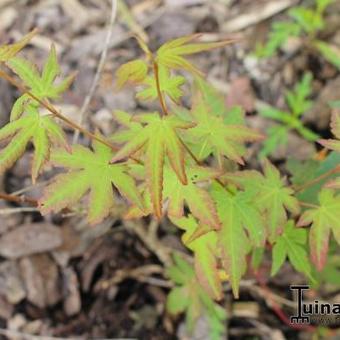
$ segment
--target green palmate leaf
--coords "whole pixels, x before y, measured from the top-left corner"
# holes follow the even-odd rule
[[[23,94],[16,100],[12,107],[12,109],[10,115],[10,120],[12,121],[19,118],[24,111],[26,106],[30,103],[31,99],[31,97],[27,94]]]
[[[218,116],[224,116],[229,114],[230,110],[226,106],[224,97],[217,89],[200,77],[195,77],[195,85],[200,94],[203,98],[204,101],[211,111],[211,114]]]
[[[340,153],[335,152],[331,152],[324,160],[320,161],[311,160],[303,162],[296,160],[289,160],[287,163],[287,169],[292,175],[291,180],[295,188],[302,188],[296,193],[296,197],[300,200],[307,203],[316,204],[318,201],[317,196],[320,191],[330,180],[334,181],[340,172]]]
[[[256,272],[260,267],[261,263],[262,263],[265,252],[265,248],[263,247],[258,247],[252,250],[251,264],[252,270]]]
[[[226,179],[231,181],[242,187],[247,191],[255,195],[255,205],[261,212],[268,228],[269,238],[273,242],[281,231],[287,220],[287,210],[294,214],[299,214],[299,204],[297,199],[293,196],[294,192],[291,188],[286,187],[282,178],[280,178],[280,173],[266,158],[263,163],[264,176],[255,171],[245,171],[233,173],[225,175]]]
[[[222,263],[224,268],[230,279],[234,296],[238,298],[239,284],[240,280],[246,269],[246,256],[250,251],[252,246],[256,247],[263,246],[265,238],[264,224],[259,211],[254,205],[252,201],[254,199],[253,195],[245,192],[238,192],[234,195],[230,193],[218,183],[213,185],[212,195],[216,203],[218,214],[222,224],[221,230],[218,233],[218,242],[221,248]]]
[[[256,203],[260,210],[264,212],[267,218],[266,222],[269,228],[269,232],[271,239],[275,239],[276,235],[286,222],[287,218],[286,209],[294,214],[299,214],[299,205],[297,199],[293,196],[294,192],[292,189],[285,187],[283,180],[280,177],[280,173],[269,161],[265,160],[264,163],[264,177],[257,183],[253,183],[253,186],[258,193],[258,197],[256,199]]]
[[[218,229],[220,225],[214,202],[207,191],[202,188],[202,184],[218,176],[221,172],[212,169],[198,166],[193,166],[187,167],[186,171],[188,180],[187,184],[183,184],[169,166],[165,165],[164,170],[163,193],[163,204],[168,200],[167,209],[168,216],[172,219],[180,219],[184,214],[185,203],[187,205],[193,215],[204,225],[211,229]],[[150,197],[149,192],[144,192],[145,206],[147,207],[143,212],[136,207],[132,207],[128,213],[127,218],[139,218],[152,213],[152,207],[150,203]]]
[[[60,68],[58,64],[55,47],[52,45],[49,55],[43,68],[41,74],[39,72],[35,65],[25,59],[19,57],[15,57],[8,61],[7,64],[20,78],[29,89],[30,89],[31,93],[40,99],[57,99],[70,85],[74,78],[74,75],[69,76],[57,84],[54,84],[56,78],[60,73]],[[17,119],[22,114],[27,103],[31,102],[37,105],[34,99],[25,94],[18,99],[13,108],[11,115],[11,120]]]
[[[93,144],[93,151],[81,145],[76,145],[72,147],[72,153],[67,153],[60,149],[54,150],[51,157],[51,161],[57,166],[62,166],[70,171],[56,176],[53,183],[46,187],[44,195],[39,203],[41,211],[44,214],[54,211],[57,212],[78,202],[89,191],[88,216],[88,221],[93,224],[98,223],[109,214],[114,204],[114,200],[112,184],[116,187],[121,194],[143,210],[143,203],[134,181],[127,173],[128,168],[125,164],[113,165],[108,164],[113,155],[111,148],[95,141]]]
[[[164,160],[167,155],[172,168],[175,172],[178,178],[183,184],[187,184],[187,177],[185,172],[184,159],[184,149],[177,135],[176,129],[188,129],[194,125],[184,121],[174,116],[170,116],[160,117],[158,113],[152,114],[145,114],[134,117],[134,120],[146,125],[130,141],[123,146],[111,160],[113,163],[119,161],[132,155],[144,147],[145,149],[146,167],[147,181],[148,187],[156,216],[160,218],[162,214],[162,202],[163,172]]]
[[[20,50],[24,48],[37,33],[37,29],[35,29],[29,33],[17,42],[12,44],[4,45],[0,46],[0,62],[6,62],[8,61],[16,55]]]
[[[326,140],[321,140],[318,142],[329,149],[334,150],[340,153],[340,112],[335,111],[332,116],[331,125],[331,130],[334,135],[337,139],[337,140],[332,139]]]
[[[210,334],[213,339],[220,339],[225,330],[224,323],[226,319],[226,313],[224,309],[212,300],[199,284],[196,279],[195,273],[190,265],[179,256],[175,254],[174,259],[175,264],[166,271],[168,275],[177,285],[170,292],[167,299],[166,307],[169,313],[176,314],[182,312],[186,312],[186,323],[189,333],[193,331],[196,322],[200,316],[205,316],[210,326]]]
[[[241,164],[243,164],[242,156],[244,155],[246,150],[243,144],[248,141],[256,141],[262,139],[262,135],[255,131],[247,127],[240,122],[235,123],[232,116],[227,115],[219,116],[212,114],[211,109],[199,94],[198,92],[195,97],[195,101],[191,111],[196,126],[188,131],[187,135],[192,142],[196,145],[196,149],[198,149],[198,158],[203,159],[212,153],[218,158],[220,165],[222,162],[222,157],[225,156]]]
[[[162,93],[170,97],[176,104],[183,95],[183,91],[180,87],[185,83],[185,78],[181,76],[171,76],[170,71],[164,67],[159,68],[158,78],[159,76],[160,89]],[[153,100],[158,97],[158,93],[156,80],[154,76],[148,76],[142,83],[147,86],[145,89],[138,92],[137,97],[142,100]]]
[[[0,171],[3,172],[12,166],[18,158],[20,158],[24,152],[29,142],[32,142],[35,148],[34,156],[32,166],[32,180],[35,181],[44,164],[49,159],[50,149],[51,145],[60,146],[68,149],[66,137],[62,129],[55,123],[50,115],[41,117],[36,109],[32,107],[28,109],[28,114],[23,116],[18,119],[7,124],[0,131],[0,141],[9,141],[5,148],[0,152]]]
[[[303,273],[312,280],[314,280],[311,274],[312,269],[307,255],[307,237],[308,235],[307,230],[300,228],[296,228],[293,221],[290,220],[286,225],[283,232],[277,239],[274,244],[273,248],[272,253],[273,260],[272,265],[271,275],[275,275],[283,264],[287,257],[294,268],[298,271]]]
[[[215,299],[220,299],[222,296],[222,288],[221,281],[219,276],[217,259],[218,257],[218,252],[217,245],[218,237],[216,232],[212,230],[208,230],[202,235],[192,240],[197,232],[201,229],[194,217],[191,214],[189,217],[185,217],[178,219],[172,219],[173,223],[185,231],[182,237],[182,241],[188,248],[194,252],[195,258],[195,269],[198,280],[210,296]]]
[[[123,111],[117,110],[116,109],[113,114],[115,121],[117,121],[123,128],[114,133],[114,134],[110,139],[112,142],[120,144],[129,142],[132,138],[136,136],[136,134],[140,133],[143,128],[141,124],[137,122],[133,121],[131,114],[128,113]]]
[[[120,66],[116,72],[117,86],[118,89],[122,88],[127,82],[130,82],[136,84],[141,83],[146,78],[148,70],[148,66],[146,62],[138,59],[139,60],[134,60],[126,63]]]
[[[158,64],[165,67],[169,69],[183,69],[191,72],[195,74],[201,74],[200,70],[199,70],[186,59],[185,56],[211,50],[217,48],[222,47],[233,42],[233,40],[228,40],[217,42],[207,42],[191,43],[195,40],[201,36],[201,34],[193,34],[176,39],[168,42],[164,44],[157,50],[157,54],[155,60]]]
[[[169,167],[165,167],[164,178],[164,189],[163,193],[164,197],[169,199],[168,214],[172,217],[179,217],[183,216],[184,210],[184,202],[186,202],[190,210],[195,217],[199,219],[200,223],[207,225],[211,228],[218,228],[220,224],[214,203],[207,191],[200,187],[198,183],[217,177],[221,172],[212,169],[196,166],[187,169],[188,183],[184,186],[175,174]]]
[[[298,225],[301,226],[312,224],[310,232],[310,244],[312,261],[317,266],[318,270],[322,269],[326,261],[330,232],[332,231],[337,243],[340,244],[340,195],[335,193],[335,191],[328,189],[322,189],[319,195],[319,205],[315,208],[305,211],[299,220]]]

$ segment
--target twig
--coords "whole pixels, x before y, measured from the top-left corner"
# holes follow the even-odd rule
[[[296,304],[295,302],[288,299],[284,298],[279,295],[278,295],[271,291],[270,294],[271,299],[282,305],[284,305],[290,308],[294,309],[296,308]],[[268,297],[268,290],[256,285],[246,287],[251,291],[252,291],[257,294],[264,299],[267,299]]]
[[[297,0],[275,0],[277,1],[272,1],[261,7],[257,5],[253,8],[252,8],[250,12],[238,15],[236,18],[232,19],[225,23],[222,27],[222,32],[237,32],[256,24],[273,16],[283,11],[297,3]]]
[[[16,208],[8,208],[0,209],[0,215],[7,215],[19,213],[28,212],[39,212],[39,209],[34,207],[20,207]]]
[[[304,190],[311,186],[328,177],[332,175],[333,174],[340,172],[340,165],[339,165],[332,169],[331,169],[325,173],[317,177],[312,180],[307,182],[300,186],[296,188],[295,187],[295,192],[299,192]]]
[[[17,196],[30,191],[39,187],[40,187],[44,186],[50,182],[49,180],[45,180],[47,181],[42,181],[28,186],[16,191],[12,192],[11,195],[15,195]]]
[[[112,278],[106,279],[97,283],[95,287],[95,290],[107,289],[112,286],[117,285],[126,279],[131,278],[141,282],[147,283],[158,286],[162,287],[169,288],[173,287],[173,282],[151,276],[154,274],[164,275],[164,267],[157,265],[146,265],[144,266],[131,269],[127,269],[117,270]]]
[[[298,201],[299,205],[303,207],[311,208],[316,209],[314,208],[319,208],[319,206],[311,203],[300,201]]]
[[[0,194],[0,199],[2,199],[10,202],[21,203],[26,203],[30,204],[34,206],[37,206],[38,204],[37,200],[23,196],[19,196],[11,194],[1,193]]]
[[[302,330],[309,332],[315,332],[316,329],[317,328],[311,325],[298,324],[294,324],[290,323],[290,321],[288,317],[278,304],[273,298],[273,294],[272,293],[261,274],[262,273],[256,272],[258,273],[254,273],[254,275],[260,286],[266,294],[263,296],[266,298],[265,300],[267,304],[274,312],[277,316],[284,324],[293,329]]]
[[[117,0],[111,0],[111,12],[110,19],[108,25],[108,29],[102,52],[98,66],[88,94],[86,97],[80,110],[78,124],[81,125],[83,124],[87,116],[87,112],[91,101],[98,85],[99,80],[105,64],[107,56],[109,46],[112,35],[113,29],[117,11]],[[79,130],[75,130],[73,139],[73,143],[77,143],[79,136]]]
[[[63,338],[65,337],[60,337],[33,335],[26,333],[14,330],[0,328],[0,334],[9,338],[12,339],[14,338],[22,340],[76,340],[85,339],[82,337],[71,337]]]
[[[111,149],[111,150],[116,151],[120,149],[113,145],[105,139],[87,130],[71,120],[65,116],[60,112],[52,105],[48,102],[42,100],[35,95],[31,92],[23,85],[16,81],[13,77],[9,75],[4,71],[0,70],[0,77],[7,80],[11,84],[16,87],[23,93],[25,93],[33,99],[35,100],[46,109],[50,112],[56,117],[64,122],[74,130],[78,130],[85,135],[91,139],[99,142],[105,145]],[[133,160],[139,164],[143,164],[141,161],[131,156],[132,157],[128,157]]]

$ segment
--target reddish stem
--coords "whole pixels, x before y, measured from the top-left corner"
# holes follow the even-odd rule
[[[2,199],[10,202],[21,203],[26,203],[30,204],[34,206],[38,206],[38,204],[37,200],[23,196],[18,196],[4,193],[0,193],[0,199]]]
[[[300,186],[295,189],[295,192],[299,192],[304,190],[311,186],[328,177],[333,174],[340,172],[340,165],[339,165],[334,168],[319,176],[310,181],[307,182]]]
[[[159,69],[158,65],[156,61],[154,61],[153,64],[154,73],[156,84],[157,92],[161,107],[164,115],[168,115],[168,113],[164,98],[161,91],[159,75]]]

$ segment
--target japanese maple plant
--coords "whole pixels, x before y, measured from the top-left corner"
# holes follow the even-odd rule
[[[244,114],[240,108],[226,108],[223,96],[204,80],[203,73],[187,60],[188,56],[228,45],[233,41],[201,42],[199,34],[182,37],[165,43],[155,52],[151,52],[144,42],[137,38],[145,57],[125,63],[116,71],[116,84],[119,89],[128,84],[135,84],[138,100],[159,101],[159,111],[134,114],[115,110],[114,117],[120,127],[112,136],[104,136],[98,131],[90,132],[64,116],[52,104],[71,84],[73,76],[60,80],[60,70],[53,45],[42,69],[17,54],[35,34],[34,30],[17,43],[0,47],[1,76],[23,92],[13,105],[8,124],[1,128],[0,137],[3,147],[0,154],[0,170],[7,171],[22,155],[30,143],[34,148],[31,173],[33,184],[48,163],[63,169],[45,189],[37,204],[42,214],[56,213],[81,203],[84,195],[88,196],[86,210],[88,223],[95,224],[108,217],[114,208],[118,193],[127,200],[128,208],[122,219],[135,219],[153,214],[158,220],[166,217],[183,232],[182,242],[193,255],[193,263],[187,261],[178,252],[174,256],[174,262],[166,271],[175,284],[168,297],[167,307],[170,313],[186,312],[188,327],[192,329],[195,320],[205,312],[215,334],[222,332],[222,323],[226,317],[225,310],[215,301],[222,300],[225,286],[229,281],[235,299],[239,297],[240,282],[248,267],[259,268],[264,250],[272,252],[272,275],[276,274],[287,258],[296,270],[305,274],[307,280],[314,282],[313,263],[319,271],[326,263],[330,234],[340,244],[340,226],[339,165],[317,174],[308,182],[298,184],[290,183],[268,159],[261,159],[261,169],[245,169],[244,157],[247,153],[247,143],[263,141],[266,137],[246,125]],[[70,145],[60,124],[60,120],[92,140],[91,147],[78,144]],[[340,115],[335,113],[332,119],[332,131],[336,138],[340,139]],[[340,152],[340,140],[320,140],[325,148]],[[307,201],[301,199],[301,193],[318,183],[325,181]],[[190,88],[191,100],[181,87],[187,82]],[[182,105],[184,94],[190,105]],[[1,194],[3,198],[11,199],[11,195]]]

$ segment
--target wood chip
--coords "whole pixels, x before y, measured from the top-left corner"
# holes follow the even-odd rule
[[[6,261],[0,264],[0,295],[4,296],[9,303],[15,304],[19,302],[25,298],[26,294],[23,283],[21,279],[18,267],[16,261]]]
[[[64,305],[63,305],[66,315],[72,316],[80,312],[81,308],[81,299],[79,289],[79,282],[76,274],[72,268],[66,268],[63,272],[63,283],[65,299],[64,300]]]
[[[241,14],[237,16],[233,19],[229,20],[221,27],[221,31],[226,32],[236,32],[244,29],[250,26],[254,25],[275,15],[283,11],[297,3],[297,0],[276,0],[268,3],[260,7],[256,5],[252,8],[247,13]]]
[[[51,224],[45,223],[38,223],[36,224],[27,224],[19,227],[5,234],[0,240],[0,255],[11,259],[52,250],[58,247],[62,244],[62,239],[60,229]]]
[[[41,308],[44,308],[48,306],[52,306],[61,300],[61,293],[59,288],[58,271],[56,264],[50,257],[45,254],[38,255],[22,258],[20,261],[20,266],[27,293],[27,299],[33,304]]]

